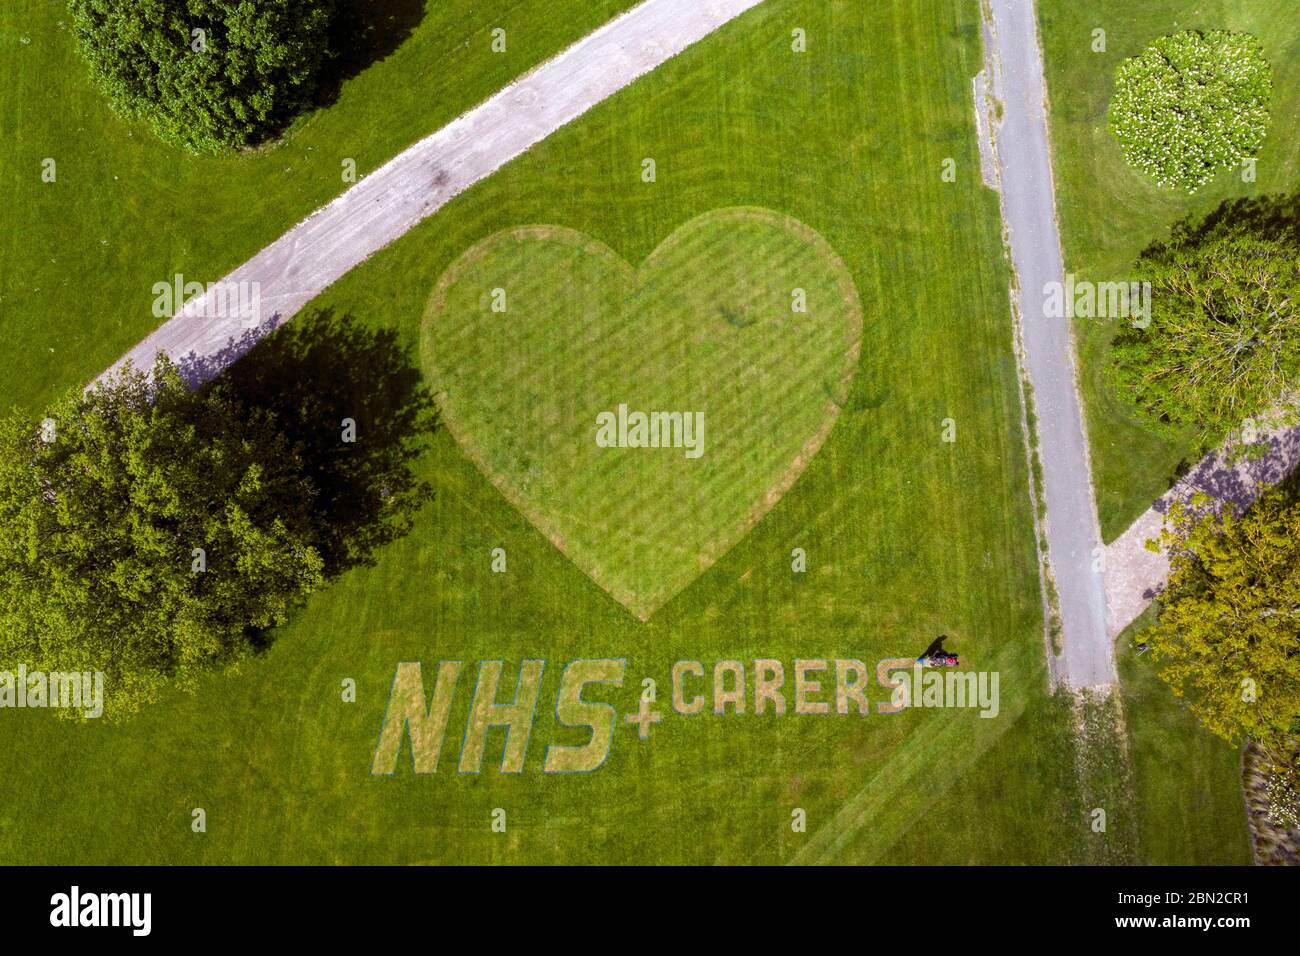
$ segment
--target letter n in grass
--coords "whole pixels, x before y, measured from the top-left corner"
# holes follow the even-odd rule
[[[417,662],[402,662],[397,667],[386,713],[372,767],[372,774],[395,774],[404,731],[409,734],[414,770],[418,774],[435,773],[440,755],[460,664],[456,661],[444,661],[440,663],[432,700],[426,705],[421,664]]]

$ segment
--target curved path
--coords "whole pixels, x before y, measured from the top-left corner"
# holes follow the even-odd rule
[[[178,362],[191,383],[210,378],[242,356],[263,334],[291,317],[338,278],[430,216],[453,198],[604,100],[763,0],[645,0],[385,164],[256,254],[221,281],[222,292],[240,283],[260,293],[260,312],[249,321],[218,305],[216,294],[198,296],[100,376],[107,375],[129,359],[138,367],[150,368],[158,352],[165,352]]]

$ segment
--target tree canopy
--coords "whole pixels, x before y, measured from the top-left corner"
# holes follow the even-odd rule
[[[105,713],[116,717],[137,710],[169,685],[188,686],[204,671],[227,668],[271,642],[269,630],[286,622],[297,605],[332,576],[373,560],[378,548],[406,533],[433,491],[412,469],[437,423],[436,409],[418,371],[392,331],[366,331],[349,317],[324,313],[303,318],[259,343],[228,373],[193,390],[187,387],[184,371],[162,356],[149,374],[129,367],[84,394],[78,389],[51,408],[43,422],[14,411],[0,425],[0,672],[25,664],[29,671],[104,673]]]
[[[1172,556],[1168,586],[1159,599],[1158,621],[1143,634],[1162,677],[1189,706],[1207,729],[1234,744],[1246,737],[1256,740],[1276,763],[1284,762],[1291,738],[1300,730],[1300,506],[1294,494],[1275,489],[1265,494],[1244,515],[1205,508],[1203,500],[1171,509],[1162,540]]]
[[[1147,328],[1125,326],[1113,344],[1111,372],[1116,393],[1142,419],[1159,430],[1195,430],[1206,445],[1222,438],[1245,421],[1289,402],[1300,383],[1300,250],[1287,239],[1226,227],[1209,231],[1206,235],[1147,251],[1138,265],[1141,278],[1151,281],[1151,322]]]
[[[1141,53],[1124,61],[1118,68],[1107,123],[1129,164],[1151,176],[1158,184],[1194,193],[1218,172],[1254,154],[1262,144],[1269,125],[1273,73],[1255,38],[1245,33],[1189,31],[1160,38]]]
[[[127,117],[146,119],[160,137],[195,151],[210,152],[253,145],[271,135],[311,103],[328,53],[328,29],[336,8],[333,0],[112,0],[68,0],[79,48],[115,109]]]
[[[129,369],[85,395],[72,395],[58,404],[39,428],[19,413],[0,422],[0,561],[0,661],[24,661],[31,671],[102,671],[111,712],[131,711],[150,698],[171,678],[184,683],[202,670],[233,663],[252,650],[258,632],[285,622],[293,605],[323,583],[323,561],[309,541],[311,490],[295,454],[267,416],[248,418],[243,409],[217,392],[189,393],[171,362],[160,358],[150,383],[142,371]]]

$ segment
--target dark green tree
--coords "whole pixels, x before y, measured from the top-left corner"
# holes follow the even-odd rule
[[[1300,382],[1300,249],[1280,232],[1269,234],[1250,227],[1221,224],[1197,234],[1181,234],[1174,242],[1149,249],[1138,263],[1139,277],[1152,283],[1150,327],[1125,326],[1113,344],[1111,371],[1114,391],[1136,414],[1158,430],[1178,432],[1194,431],[1206,446],[1224,438],[1245,421],[1291,404]]]
[[[68,0],[79,48],[115,109],[128,117],[145,119],[161,138],[195,151],[210,152],[253,145],[276,132],[311,103],[328,57],[328,34],[336,3],[332,0]]]
[[[103,671],[107,713],[121,716],[152,700],[165,685],[189,686],[200,673],[229,666],[270,643],[270,629],[286,622],[294,608],[329,577],[375,560],[376,550],[406,533],[433,491],[414,469],[438,423],[433,398],[394,332],[366,330],[349,316],[326,312],[304,317],[262,340],[215,380],[191,389],[200,369],[159,358],[150,376],[129,367],[86,393],[75,391],[52,408],[42,423],[16,411],[0,422],[0,670]]]

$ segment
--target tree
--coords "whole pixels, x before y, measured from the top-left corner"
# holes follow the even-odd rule
[[[75,392],[56,405],[41,424],[16,411],[0,423],[0,673],[22,663],[34,671],[103,671],[109,714],[127,714],[155,697],[165,684],[189,685],[203,671],[225,667],[270,643],[270,629],[286,622],[296,605],[333,575],[373,561],[379,548],[406,534],[433,491],[413,470],[438,424],[436,405],[411,357],[392,330],[366,330],[350,316],[325,311],[307,315],[261,340],[214,380],[203,361],[189,359],[179,367],[161,357],[150,375],[129,368],[87,393]]]
[[[146,119],[160,137],[200,153],[251,146],[271,135],[312,102],[328,52],[328,29],[336,6],[332,0],[112,0],[68,0],[73,26],[82,54],[114,108],[127,117]]]
[[[1207,445],[1224,437],[1249,417],[1260,416],[1291,401],[1300,381],[1300,256],[1292,242],[1239,229],[1218,228],[1199,238],[1150,249],[1137,264],[1143,279],[1151,281],[1151,322],[1145,329],[1126,325],[1113,344],[1110,373],[1114,390],[1137,416],[1159,430],[1182,432],[1193,428]]]
[[[1262,143],[1269,125],[1273,74],[1254,36],[1242,33],[1189,31],[1158,39],[1143,52],[1124,61],[1118,69],[1107,122],[1129,164],[1153,177],[1160,186],[1180,188],[1193,193],[1220,171],[1255,153]]]
[[[1162,538],[1172,560],[1169,582],[1160,598],[1158,620],[1144,635],[1163,678],[1211,732],[1233,743],[1253,737],[1277,767],[1285,762],[1290,742],[1300,728],[1300,503],[1293,492],[1275,489],[1260,497],[1251,509],[1240,516],[1230,508],[1215,512],[1204,499],[1171,508]]]
[[[419,511],[433,498],[430,485],[416,476],[414,466],[426,449],[426,439],[439,428],[437,408],[420,372],[392,329],[367,330],[350,315],[323,310],[299,317],[262,340],[212,384],[250,416],[270,416],[302,462],[303,474],[313,487],[311,544],[325,560],[327,576],[372,563],[378,550],[408,533]],[[354,441],[342,440],[345,430]]]
[[[301,462],[268,415],[252,415],[217,390],[188,392],[174,364],[161,357],[149,377],[130,367],[86,394],[76,393],[59,402],[41,427],[16,412],[0,425],[0,663],[24,662],[31,671],[103,671],[107,713],[119,715],[139,708],[171,680],[186,685],[200,672],[234,663],[257,647],[265,630],[285,622],[293,606],[323,583],[323,560],[310,544],[312,491]]]

